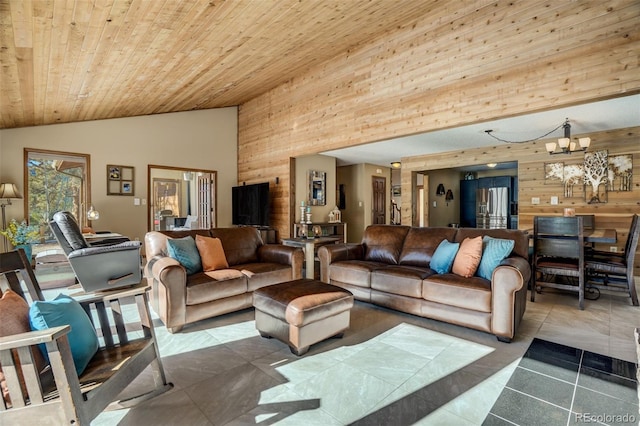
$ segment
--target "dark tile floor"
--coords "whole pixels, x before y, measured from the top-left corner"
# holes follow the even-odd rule
[[[636,364],[630,362],[535,338],[484,421],[483,425],[562,425],[588,423],[607,424],[638,424],[639,413],[636,374]]]

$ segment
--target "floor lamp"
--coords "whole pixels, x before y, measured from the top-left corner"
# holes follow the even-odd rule
[[[0,186],[0,205],[2,212],[2,229],[5,230],[6,226],[5,207],[12,204],[10,199],[22,199],[22,195],[20,194],[16,185],[11,183],[1,183]],[[5,253],[7,250],[7,241],[5,236],[3,239],[3,246]],[[1,201],[2,199],[6,199],[5,204]]]

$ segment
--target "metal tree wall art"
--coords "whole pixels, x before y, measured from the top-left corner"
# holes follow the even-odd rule
[[[632,173],[633,167],[632,154],[623,155],[609,156],[608,159],[608,170],[607,191],[632,191]]]
[[[580,194],[574,194],[574,187],[579,184],[578,188],[582,188],[584,181],[584,168],[583,164],[573,164],[571,165],[565,165],[563,169],[563,175],[564,197],[571,198],[576,196],[580,196]]]
[[[606,203],[606,194],[608,175],[608,152],[602,151],[589,152],[585,154],[584,161],[584,172],[585,194],[585,199],[588,204]]]

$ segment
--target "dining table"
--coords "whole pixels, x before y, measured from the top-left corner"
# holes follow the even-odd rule
[[[585,243],[589,243],[594,244],[594,243],[615,244],[617,241],[617,233],[616,229],[598,228],[600,229],[585,229],[583,234]],[[527,229],[523,231],[525,231],[528,235],[531,240],[533,237],[533,229]]]

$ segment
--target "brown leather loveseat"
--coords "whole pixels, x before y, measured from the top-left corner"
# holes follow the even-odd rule
[[[501,341],[511,341],[525,312],[527,287],[531,272],[528,260],[528,239],[526,233],[518,230],[462,228],[427,228],[387,225],[373,225],[366,228],[361,244],[348,243],[324,246],[319,249],[320,273],[323,282],[339,286],[351,291],[356,299],[372,303],[408,313],[473,328],[494,334]],[[513,250],[490,274],[491,280],[476,276],[464,277],[451,272],[440,274],[430,268],[430,263],[437,247],[445,239],[453,243],[460,243],[466,239],[485,235],[495,239],[514,240]]]
[[[264,244],[257,229],[250,227],[205,229],[204,230],[148,232],[145,236],[145,252],[147,260],[145,268],[145,275],[151,288],[151,305],[171,333],[178,332],[187,324],[204,319],[247,308],[252,307],[252,292],[261,287],[301,278],[304,258],[302,249],[278,244]],[[195,239],[198,234],[207,237],[219,238],[229,267],[208,272],[197,272],[188,276],[185,268],[175,259],[168,255],[167,240],[171,238],[180,238],[190,235]]]

